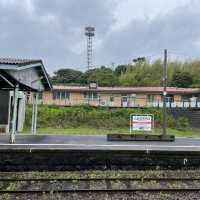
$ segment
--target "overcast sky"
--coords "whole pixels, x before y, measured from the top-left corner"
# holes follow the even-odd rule
[[[49,72],[53,72],[62,67],[86,70],[86,39],[84,35],[84,27],[90,25],[96,27],[96,35],[94,39],[94,65],[98,66],[103,65],[109,65],[113,62],[116,64],[128,63],[134,58],[140,56],[146,56],[151,59],[162,55],[163,48],[168,48],[171,56],[179,56],[185,58],[200,58],[200,0],[95,0],[0,0],[0,57],[7,57],[30,58],[41,58]]]

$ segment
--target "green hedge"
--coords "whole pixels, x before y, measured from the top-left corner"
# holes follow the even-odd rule
[[[108,129],[117,128],[123,128],[129,126],[129,117],[131,113],[140,114],[153,114],[155,119],[155,127],[158,128],[162,126],[162,110],[155,108],[108,108],[100,107],[102,108],[97,108],[87,105],[85,105],[70,107],[50,106],[44,105],[38,105],[38,128],[45,128],[49,127],[56,128],[67,128],[84,126],[98,128],[104,128]],[[168,116],[168,123],[169,127],[179,129],[183,128],[185,129],[189,127],[187,119],[183,118],[176,120],[171,116]],[[29,104],[26,110],[26,114],[25,127],[28,128],[31,126],[32,108]]]

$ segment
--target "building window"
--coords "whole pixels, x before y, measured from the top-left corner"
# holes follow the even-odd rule
[[[55,91],[53,91],[53,100],[56,100],[57,94],[57,92]]]
[[[128,102],[128,97],[126,96],[121,96],[121,101],[124,102]]]
[[[60,99],[61,97],[61,92],[57,91],[56,95],[56,99]]]
[[[97,92],[84,92],[84,98],[90,100],[94,100],[98,99],[98,95]]]
[[[111,96],[110,98],[110,102],[114,102],[114,96]]]
[[[84,99],[87,99],[87,92],[84,92]]]
[[[66,100],[67,99],[68,101],[70,97],[70,93],[66,91],[54,91],[53,94],[53,100]]]
[[[39,92],[38,95],[38,99],[41,100],[43,99],[43,92]]]
[[[97,99],[98,98],[98,94],[95,92],[91,93],[93,94],[92,97],[93,99]]]
[[[155,102],[155,95],[150,95],[152,94],[148,95],[148,102]]]
[[[174,102],[174,95],[167,95],[166,98],[166,102],[171,102],[169,103]]]
[[[66,98],[65,95],[65,91],[62,91],[61,94],[61,99],[65,99]]]
[[[65,99],[69,100],[70,98],[70,93],[69,92],[65,92]]]

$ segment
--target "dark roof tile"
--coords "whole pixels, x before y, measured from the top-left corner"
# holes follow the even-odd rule
[[[11,58],[0,58],[0,64],[4,64],[17,65],[24,65],[33,64],[37,63],[42,62],[41,60],[37,59],[38,60],[34,59],[27,59]]]

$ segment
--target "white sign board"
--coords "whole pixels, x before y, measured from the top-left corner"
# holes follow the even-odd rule
[[[133,131],[152,131],[154,122],[153,115],[131,115],[130,118],[130,132]]]

